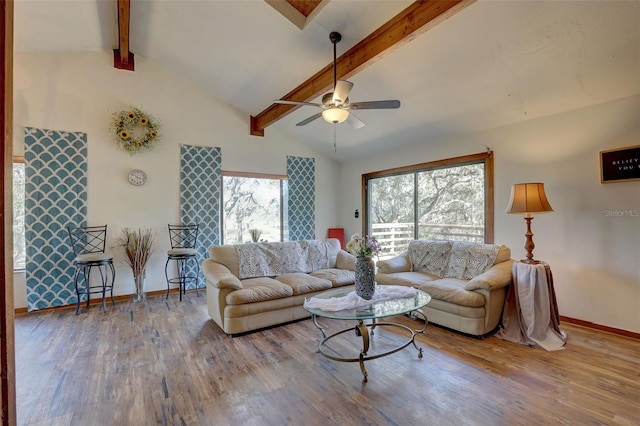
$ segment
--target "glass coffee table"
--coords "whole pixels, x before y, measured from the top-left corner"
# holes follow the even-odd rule
[[[416,294],[404,297],[394,297],[384,300],[374,301],[354,309],[347,309],[339,311],[330,311],[314,308],[304,308],[311,314],[315,326],[321,331],[323,338],[319,343],[318,351],[328,359],[343,362],[359,362],[362,373],[364,377],[363,381],[367,382],[368,375],[363,362],[383,357],[399,351],[412,343],[418,352],[418,358],[423,358],[422,349],[415,344],[415,335],[424,333],[428,324],[427,318],[419,309],[428,304],[432,298],[424,291],[416,290]],[[370,343],[370,335],[373,335],[375,327],[384,327],[401,329],[407,332],[406,340],[382,352],[369,355]],[[356,336],[362,337],[362,349],[357,357],[343,356],[337,351],[328,347],[328,342],[341,335],[355,330]],[[357,321],[357,325],[340,330],[330,335],[326,335],[324,329],[318,322],[318,318],[324,318],[336,320],[352,320]],[[377,322],[380,319],[409,313],[414,318],[420,318],[424,320],[424,326],[420,329],[415,330],[405,325],[389,322]],[[313,297],[323,299],[338,298],[343,297],[354,291],[352,287],[326,291]]]

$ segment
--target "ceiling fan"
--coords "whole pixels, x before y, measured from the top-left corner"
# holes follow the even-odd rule
[[[305,102],[285,100],[276,100],[274,103],[304,106],[314,106],[322,109],[323,111],[317,113],[296,124],[296,126],[303,126],[321,117],[327,122],[335,124],[341,123],[346,120],[353,128],[358,129],[364,126],[364,123],[349,111],[368,109],[396,109],[400,107],[400,100],[386,100],[362,102],[350,102],[348,96],[353,86],[353,83],[345,80],[337,80],[336,44],[341,41],[341,34],[337,32],[331,32],[329,37],[333,45],[333,56],[334,88],[333,92],[326,93],[322,98],[322,103]]]

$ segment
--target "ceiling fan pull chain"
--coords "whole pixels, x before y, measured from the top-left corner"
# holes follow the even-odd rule
[[[333,127],[334,144],[334,152],[337,153],[336,138],[336,128],[337,124],[335,123],[334,122]]]

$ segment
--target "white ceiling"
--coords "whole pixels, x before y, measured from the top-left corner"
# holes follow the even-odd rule
[[[478,1],[351,78],[355,85],[350,95],[351,102],[398,98],[403,105],[397,110],[368,110],[355,113],[367,126],[356,131],[345,122],[336,126],[337,152],[333,150],[333,126],[320,119],[300,128],[294,125],[319,110],[304,106],[271,126],[341,162],[365,154],[380,153],[416,143],[435,143],[467,134],[640,94],[640,0],[628,1]],[[344,38],[338,45],[338,56],[410,4],[406,1],[331,0],[302,31],[262,0],[154,0],[131,0],[130,51],[181,76],[247,114],[247,130],[250,115],[256,115],[332,61],[333,48],[328,36],[331,31],[339,31]],[[117,47],[117,8],[114,0],[15,0],[15,51],[75,51],[108,50]]]

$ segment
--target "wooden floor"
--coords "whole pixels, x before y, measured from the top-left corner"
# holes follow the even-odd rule
[[[78,317],[72,309],[18,315],[15,322],[18,424],[22,425],[373,425],[584,425],[589,424],[640,425],[640,341],[566,324],[560,326],[570,336],[565,350],[554,352],[521,346],[490,337],[480,341],[430,325],[418,341],[425,353],[421,360],[412,345],[390,356],[366,362],[370,380],[364,384],[358,364],[334,362],[317,353],[319,333],[310,319],[235,338],[227,337],[207,316],[205,295],[188,294],[181,303],[175,293],[166,300],[159,295],[139,304],[121,302],[104,314],[98,305],[83,309]],[[405,339],[400,333],[377,328],[372,340],[372,349]],[[418,325],[406,316],[393,319],[412,327]],[[344,323],[330,322],[329,331],[344,327]]]

